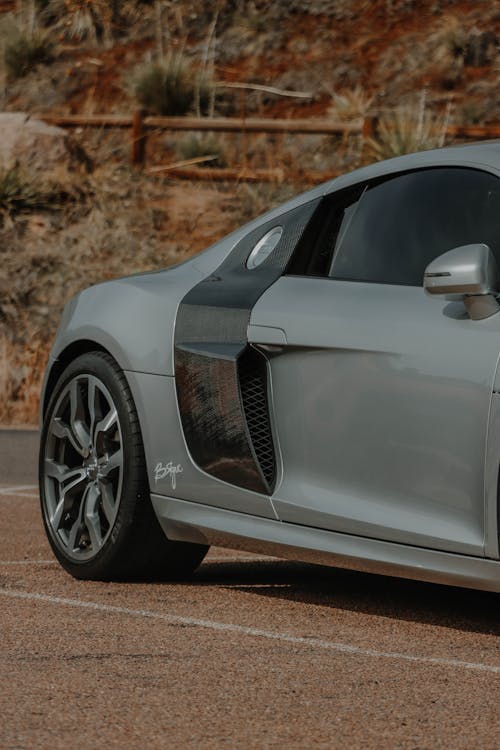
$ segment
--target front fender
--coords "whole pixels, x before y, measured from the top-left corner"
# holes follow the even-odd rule
[[[190,263],[174,269],[111,281],[88,288],[75,297],[66,307],[51,352],[52,359],[58,359],[65,350],[79,341],[93,341],[111,354],[123,370],[163,375],[173,375],[173,334],[175,319],[179,302],[191,287],[201,279],[200,272]]]

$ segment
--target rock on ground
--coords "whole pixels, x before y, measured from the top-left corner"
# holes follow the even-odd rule
[[[40,176],[49,176],[78,171],[90,171],[92,167],[90,159],[82,148],[61,128],[49,125],[42,121],[31,117],[27,114],[19,112],[0,113],[0,169],[6,170],[17,167],[26,172]]]

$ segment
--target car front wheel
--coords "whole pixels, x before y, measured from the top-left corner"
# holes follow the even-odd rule
[[[41,508],[46,533],[53,550],[61,565],[76,578],[100,580],[114,580],[142,577],[182,577],[189,574],[200,564],[208,549],[204,546],[169,541],[162,532],[151,505],[141,432],[136,410],[125,376],[110,355],[97,351],[81,355],[68,366],[61,376],[51,397],[44,422],[41,439],[39,472]]]

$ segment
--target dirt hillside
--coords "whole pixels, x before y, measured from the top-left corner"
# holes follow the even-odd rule
[[[500,7],[495,1],[468,2],[448,0],[312,0],[306,3],[295,0],[217,0],[201,4],[192,0],[21,0],[0,3],[0,109],[40,118],[60,114],[130,113],[140,106],[153,114],[326,118],[350,121],[375,113],[404,135],[396,143],[386,138],[370,144],[358,136],[215,135],[152,133],[147,146],[147,168],[208,156],[207,165],[249,170],[271,170],[285,179],[274,183],[210,182],[195,183],[171,179],[167,173],[132,170],[129,163],[130,136],[126,130],[76,129],[70,134],[71,154],[63,171],[42,154],[43,170],[39,170],[40,154],[0,165],[0,421],[34,422],[41,374],[63,304],[80,288],[103,279],[167,265],[202,249],[242,222],[302,189],[301,174],[352,169],[371,159],[443,143],[446,124],[500,123]]]

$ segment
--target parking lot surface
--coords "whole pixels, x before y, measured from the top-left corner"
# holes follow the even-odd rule
[[[36,485],[36,432],[0,431],[0,748],[15,750],[37,748],[243,748],[419,748],[476,748],[498,750],[500,733],[500,672],[498,595],[381,577],[214,549],[190,582],[116,584],[75,581],[56,564],[42,531]]]

